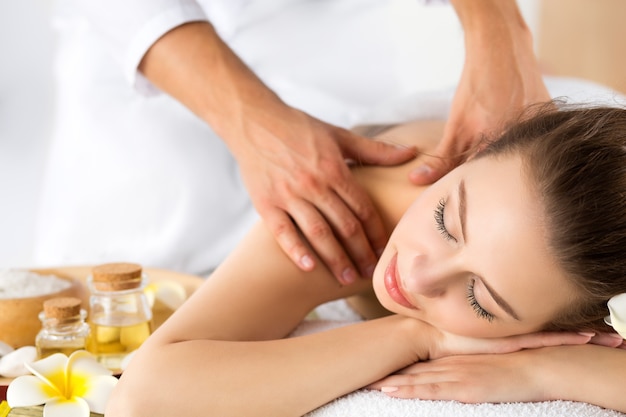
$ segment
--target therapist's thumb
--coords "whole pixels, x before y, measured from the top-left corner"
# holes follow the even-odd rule
[[[344,157],[351,159],[360,164],[381,165],[395,165],[403,163],[415,158],[418,152],[416,147],[389,143],[366,138],[353,134],[342,137],[338,142]]]
[[[409,179],[413,184],[423,186],[432,184],[463,162],[466,157],[465,153],[462,148],[457,147],[462,144],[457,141],[451,140],[444,138],[435,151],[433,155],[425,156],[419,165],[409,172]]]
[[[409,172],[409,180],[416,185],[428,185],[434,183],[454,168],[456,164],[451,161],[439,160],[432,158],[429,162],[425,162]]]

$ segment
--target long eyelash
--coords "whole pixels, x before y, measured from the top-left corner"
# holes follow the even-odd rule
[[[475,281],[473,278],[468,284],[467,293],[467,299],[478,317],[486,320],[490,322],[494,320],[495,316],[484,309],[478,302],[475,297],[474,289]]]
[[[444,213],[446,202],[443,198],[439,200],[434,212],[434,216],[436,223],[437,229],[442,235],[446,240],[451,240],[457,243],[457,239],[449,233],[445,226],[444,217]]]

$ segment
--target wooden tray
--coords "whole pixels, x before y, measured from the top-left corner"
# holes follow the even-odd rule
[[[205,280],[198,276],[162,269],[154,268],[144,268],[144,272],[148,275],[148,282],[165,280],[177,282],[184,287],[188,298]],[[76,279],[85,284],[85,297],[88,297],[88,293],[86,285],[86,281],[91,272],[91,266],[72,266],[70,267],[59,267],[35,269],[31,271],[46,275],[55,275],[60,277]],[[174,312],[161,303],[155,303],[153,310],[153,322],[155,330]],[[0,377],[0,385],[8,385],[13,379]],[[84,300],[84,305],[88,305],[88,298]]]

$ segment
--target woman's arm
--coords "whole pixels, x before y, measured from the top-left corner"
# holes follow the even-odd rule
[[[590,403],[606,408],[626,412],[626,399],[623,394],[623,388],[626,384],[626,350],[589,344],[578,346],[561,346],[527,350],[501,355],[474,355],[452,356],[413,365],[396,375],[390,376],[372,385],[373,390],[391,386],[399,388],[387,395],[400,398],[418,398],[428,400],[454,400],[471,403],[486,402],[518,402],[556,400],[568,400]]]
[[[181,340],[200,339],[235,340],[264,340],[284,338],[318,305],[328,301],[357,294],[371,289],[371,279],[360,278],[352,285],[342,287],[322,265],[307,273],[297,268],[279,248],[263,222],[257,224],[228,257],[182,307],[152,336],[161,343],[173,343]]]
[[[420,332],[420,321],[391,315],[385,318],[302,337],[268,341],[238,342],[210,340],[183,340],[172,343],[163,343],[158,339],[151,339],[146,347],[142,347],[123,375],[110,400],[106,412],[107,417],[136,417],[148,415],[154,417],[180,415],[199,416],[203,415],[228,416],[300,416],[329,401],[354,390],[401,367],[406,366],[418,360],[413,335]]]
[[[184,413],[190,415],[199,410],[206,412],[208,407],[225,406],[207,393],[216,393],[226,401],[235,401],[240,407],[259,406],[250,392],[263,393],[257,400],[275,406],[287,398],[307,397],[315,403],[298,404],[296,410],[321,404],[330,399],[370,382],[414,361],[415,357],[406,355],[406,343],[397,343],[390,329],[383,330],[382,322],[374,322],[328,335],[316,335],[308,338],[267,342],[241,342],[284,338],[315,307],[323,302],[371,290],[371,280],[362,278],[350,286],[340,286],[329,271],[321,265],[307,274],[293,264],[280,248],[264,224],[259,223],[226,260],[191,298],[150,337],[137,353],[130,366],[124,373],[111,400],[107,416],[151,415]],[[418,189],[405,182],[406,170],[395,174],[389,171],[363,168],[356,175],[372,194],[386,225],[392,227],[404,209],[401,200],[388,198],[385,193],[391,190],[394,174],[400,184],[416,193]],[[404,134],[393,135],[392,140],[397,143],[420,136],[420,129],[413,129]],[[307,393],[302,386],[313,382],[324,391]],[[379,362],[378,357],[388,347],[388,360]],[[359,375],[354,370],[359,368],[368,375]],[[384,339],[390,342],[381,346],[378,341]],[[231,386],[225,385],[230,378],[234,379]],[[373,362],[381,365],[367,368]],[[320,383],[310,378],[323,378]],[[162,393],[171,393],[171,399]]]

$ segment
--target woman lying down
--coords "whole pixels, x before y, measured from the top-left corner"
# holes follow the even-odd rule
[[[623,339],[606,333],[607,300],[626,290],[626,109],[589,108],[576,110],[546,111],[515,125],[471,160],[427,188],[417,188],[407,181],[407,173],[418,161],[395,167],[356,167],[353,173],[370,194],[392,233],[371,279],[362,278],[348,286],[339,286],[329,271],[320,266],[308,274],[300,270],[285,256],[263,224],[259,224],[193,296],[141,347],[120,380],[108,404],[107,417],[170,416],[300,416],[336,398],[363,387],[381,390],[391,396],[428,399],[455,399],[468,402],[533,401],[559,399],[582,401],[626,412],[626,350],[612,348],[622,345]],[[351,304],[368,321],[301,337],[285,338],[317,305],[347,296]],[[425,152],[432,150],[441,134],[442,122],[416,122],[388,129],[380,139],[418,147]],[[459,368],[480,365],[480,380],[459,379],[454,373],[454,354]]]

